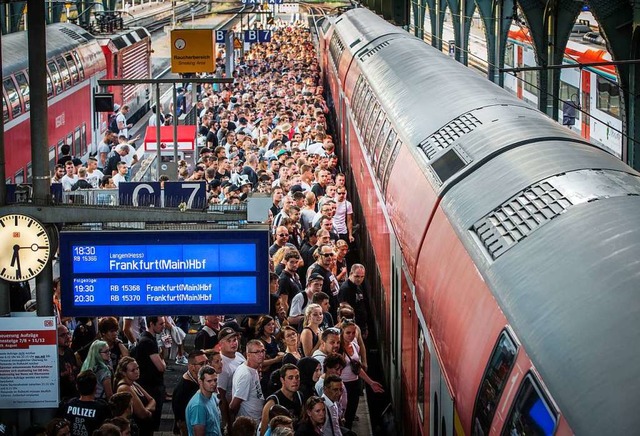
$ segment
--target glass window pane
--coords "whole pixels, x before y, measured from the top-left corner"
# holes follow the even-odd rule
[[[7,78],[3,80],[3,84],[9,103],[11,110],[12,117],[14,118],[22,113],[22,108],[18,92],[12,79],[11,78]]]
[[[549,402],[542,393],[530,374],[524,380],[515,400],[513,407],[503,429],[502,436],[508,436],[526,435],[529,436],[552,436],[557,422],[557,414],[551,407]]]
[[[78,73],[74,60],[71,54],[66,54],[65,57],[69,70],[71,79],[72,80],[72,84],[76,84],[79,80]]]
[[[76,64],[80,80],[84,80],[85,75],[83,65],[81,61],[77,52],[72,52],[72,54],[76,62]]]
[[[473,423],[474,427],[473,432],[474,435],[488,435],[494,415],[507,380],[515,361],[517,353],[517,347],[515,343],[505,331],[500,336],[497,344],[492,354],[487,368],[480,386],[475,407],[474,419]]]
[[[25,111],[30,111],[30,90],[28,82],[25,73],[21,72],[15,75],[16,80],[24,103]]]
[[[65,89],[69,88],[71,83],[70,82],[70,74],[65,62],[63,58],[57,58],[56,60],[64,88]]]
[[[59,71],[57,66],[55,62],[50,61],[48,64],[49,69],[53,82],[56,94],[62,92],[63,88],[62,87],[62,83]]]

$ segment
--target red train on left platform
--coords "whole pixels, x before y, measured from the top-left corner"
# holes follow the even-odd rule
[[[143,28],[128,29],[109,36],[94,36],[82,28],[69,23],[59,23],[47,26],[47,59],[48,127],[47,133],[49,148],[49,166],[51,170],[57,160],[61,144],[70,144],[74,156],[86,156],[98,142],[107,125],[107,114],[94,112],[93,94],[99,91],[97,79],[136,78],[149,78],[151,74],[150,56],[151,50],[151,35]],[[3,112],[7,183],[31,183],[30,140],[30,94],[27,49],[27,31],[2,36]],[[149,109],[149,93],[148,84],[124,87],[113,87],[107,91],[114,93],[114,103],[130,105],[133,121]]]

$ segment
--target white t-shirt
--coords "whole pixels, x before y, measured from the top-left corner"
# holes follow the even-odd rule
[[[333,221],[333,228],[336,233],[341,234],[348,234],[348,229],[346,223],[346,219],[347,215],[353,214],[352,204],[347,200],[344,201],[336,203],[336,211],[332,221]]]
[[[74,184],[78,181],[78,176],[76,175],[72,175],[74,176],[70,177],[66,174],[62,177],[61,181],[63,188],[64,191],[70,191]]]
[[[127,121],[125,115],[119,112],[116,117],[116,122],[117,122],[119,126],[121,122],[122,123],[124,127],[124,129],[120,129],[118,133],[119,136],[122,135],[126,136],[128,139],[128,132]]]
[[[230,403],[232,398],[232,383],[234,374],[236,370],[240,365],[246,361],[246,360],[242,354],[237,351],[235,358],[230,358],[223,355],[222,356],[223,369],[221,374],[219,374],[218,381],[218,387],[224,390],[226,394],[226,398]]]
[[[86,179],[92,186],[93,188],[97,188],[99,187],[99,183],[105,175],[99,170],[95,169],[91,174],[87,172]]]
[[[112,180],[115,186],[118,187],[120,182],[126,182],[126,180],[125,176],[124,176],[119,173],[112,177]]]
[[[257,370],[249,367],[245,363],[238,367],[233,376],[233,398],[238,398],[243,400],[240,406],[237,416],[247,416],[257,420],[261,419],[261,416],[265,401],[260,384],[260,378]]]
[[[304,314],[304,309],[309,303],[310,298],[307,298],[307,304],[304,304],[304,298],[303,293],[307,291],[303,289],[303,291],[296,294],[292,299],[289,312],[289,316],[298,316]]]

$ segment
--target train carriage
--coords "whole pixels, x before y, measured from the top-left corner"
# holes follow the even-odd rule
[[[633,295],[640,283],[634,264],[640,256],[640,232],[634,219],[640,211],[640,177],[634,170],[497,86],[367,10],[355,9],[322,24],[322,60],[328,91],[332,93],[337,126],[357,218],[367,225],[369,233],[362,239],[373,308],[388,383],[404,435],[624,434],[636,431],[640,418],[630,410],[639,401],[638,348],[629,346],[640,334],[639,303]]]
[[[93,106],[93,95],[100,90],[96,82],[101,79],[128,78],[149,78],[151,73],[150,63],[151,39],[148,32],[141,28],[126,30],[113,35],[103,35],[98,39],[81,27],[68,23],[58,23],[47,26],[46,33],[47,61],[46,65],[47,77],[49,166],[52,170],[59,156],[61,145],[70,144],[72,155],[86,158],[95,148],[107,126],[107,113],[96,113]],[[30,102],[28,59],[24,54],[28,52],[27,32],[19,32],[2,36],[2,56],[4,137],[6,146],[6,171],[8,183],[31,183]],[[148,85],[131,85],[127,87],[113,87],[114,101],[120,104],[129,104],[138,117],[149,108],[149,96]]]

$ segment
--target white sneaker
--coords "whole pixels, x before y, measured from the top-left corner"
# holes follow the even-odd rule
[[[188,363],[188,362],[187,358],[184,355],[176,357],[176,364],[181,365],[187,365]]]

